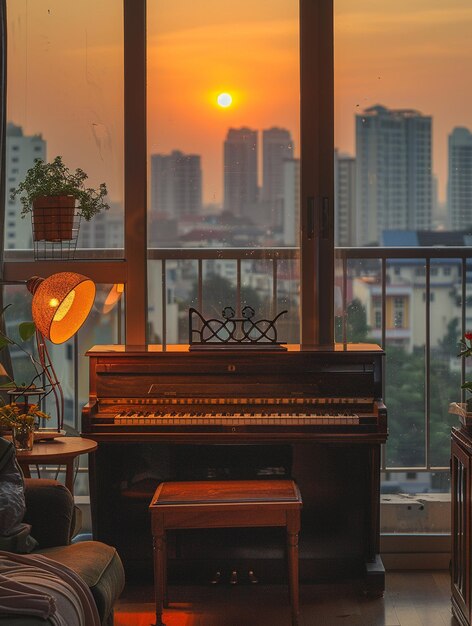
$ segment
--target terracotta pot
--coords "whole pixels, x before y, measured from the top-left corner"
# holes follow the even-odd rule
[[[72,196],[39,196],[33,202],[33,240],[38,241],[43,240],[50,241],[71,240],[73,237],[73,227],[75,208],[75,198]]]

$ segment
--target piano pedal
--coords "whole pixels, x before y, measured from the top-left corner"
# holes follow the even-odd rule
[[[233,570],[231,573],[230,577],[229,582],[231,585],[234,585],[238,583],[238,574],[237,570]]]
[[[210,582],[213,585],[215,585],[219,583],[221,578],[221,573],[220,571],[216,571],[213,577]]]
[[[250,583],[253,584],[258,584],[259,582],[259,580],[255,575],[253,570],[249,570],[248,573],[248,578]]]

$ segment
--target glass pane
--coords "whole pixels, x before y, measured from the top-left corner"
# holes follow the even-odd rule
[[[88,0],[78,3],[39,0],[32,3],[8,0],[8,92],[7,103],[8,125],[7,129],[5,250],[32,248],[32,226],[29,212],[25,219],[20,218],[20,199],[10,200],[10,193],[24,177],[36,157],[50,161],[59,154],[71,171],[81,167],[88,175],[86,186],[96,189],[103,182],[107,185],[110,210],[100,213],[89,222],[84,219],[74,221],[73,233],[61,244],[52,244],[50,238],[37,240],[38,252],[41,257],[67,254],[71,246],[88,248],[123,247],[123,18],[122,3],[117,0],[104,4]]]
[[[426,463],[425,450],[425,343],[425,263],[423,259],[403,259],[399,261],[388,261],[387,267],[386,312],[386,381],[385,400],[388,409],[389,427],[389,437],[386,448],[388,467],[411,467],[422,466]]]
[[[150,248],[199,248],[198,254],[182,252],[182,265],[169,261],[166,267],[167,295],[166,338],[188,343],[188,333],[186,317],[189,305],[201,308],[205,315],[220,316],[224,306],[232,306],[238,312],[246,303],[254,307],[258,318],[279,313],[289,292],[291,299],[291,322],[281,330],[280,341],[294,340],[293,315],[298,327],[298,270],[283,276],[284,285],[279,283],[285,261],[277,261],[275,274],[272,259],[276,258],[275,247],[298,247],[299,209],[299,45],[298,0],[220,3],[213,0],[168,2],[153,0],[148,3],[148,112],[149,190],[148,239]],[[158,264],[151,260],[149,312],[154,317],[162,299],[162,288],[156,287]],[[264,250],[257,254],[235,252],[231,258],[216,259],[201,248],[228,248]],[[178,306],[181,323],[173,324],[172,306]],[[292,250],[287,261],[298,265],[298,251]],[[165,257],[165,250],[150,254],[155,261]],[[152,325],[161,327],[156,336],[161,335],[162,325],[158,319]],[[197,305],[198,289],[204,300]],[[199,288],[198,261],[202,271]]]
[[[457,416],[448,413],[449,403],[460,402],[461,370],[461,361],[458,357],[461,334],[462,297],[461,292],[461,259],[439,259],[431,267],[431,326],[432,348],[430,388],[431,392],[431,465],[448,467],[450,459],[450,437],[451,427],[458,424]]]
[[[335,307],[335,342],[372,343],[377,344],[381,343],[382,311],[380,302],[381,284],[381,265],[378,259],[349,259],[346,268],[345,286],[343,280],[343,270],[341,262],[336,263]]]
[[[277,326],[278,340],[289,343],[299,343],[299,326],[298,261],[287,259],[268,260],[263,258],[258,260],[246,259],[241,260],[238,280],[238,262],[236,258],[198,260],[190,258],[166,259],[164,273],[162,269],[162,261],[153,260],[149,262],[149,274],[154,277],[149,286],[149,300],[148,315],[150,343],[185,344],[189,344],[189,307],[195,308],[207,318],[221,318],[224,307],[231,306],[239,317],[244,306],[251,306],[257,313],[256,319],[273,319],[277,313],[286,312],[278,319]],[[163,294],[163,276],[165,276],[165,307],[162,306]],[[274,277],[274,264],[277,272]]]
[[[404,0],[383,2],[335,0],[335,124],[336,246],[469,246],[472,219],[470,211],[472,193],[472,88],[463,79],[471,65],[472,55],[470,3],[465,0],[440,1]],[[424,259],[415,259],[409,258],[387,261],[385,316],[378,310],[378,300],[373,293],[366,303],[367,310],[374,311],[374,325],[384,325],[386,339],[385,398],[389,419],[389,436],[383,459],[388,467],[447,467],[449,456],[449,431],[455,420],[448,413],[448,402],[460,398],[460,366],[456,354],[461,333],[462,305],[460,260],[431,258],[429,337],[427,337],[426,267]],[[410,491],[437,491],[418,474],[408,483]],[[394,481],[403,491],[407,480],[398,474]],[[385,477],[385,489],[396,489],[389,482]],[[436,480],[435,485],[448,486]]]
[[[335,142],[338,149],[337,244],[351,246],[386,243],[393,240],[384,231],[400,231],[450,229],[471,231],[470,201],[472,196],[472,87],[463,77],[468,74],[472,60],[472,17],[469,0],[431,0],[407,0],[376,2],[369,0],[335,0]],[[412,245],[403,231],[390,245]],[[351,178],[348,173],[354,168],[357,172]]]
[[[298,0],[219,3],[209,0],[196,3],[182,0],[177,4],[164,0],[148,2],[148,122],[150,161],[150,185],[149,242],[151,246],[203,246],[210,247],[295,245],[298,239],[295,226],[298,220],[299,78]]]

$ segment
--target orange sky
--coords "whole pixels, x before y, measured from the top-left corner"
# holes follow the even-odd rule
[[[241,0],[230,2],[215,0],[148,0],[148,74],[149,78],[148,121],[150,152],[179,150],[202,154],[205,202],[222,200],[222,144],[228,127],[246,125],[260,130],[275,125],[291,129],[298,150],[298,8],[296,0]],[[42,132],[48,143],[48,157],[61,153],[72,167],[80,166],[90,173],[92,182],[106,180],[113,200],[122,199],[123,142],[122,135],[122,14],[119,0],[34,0],[9,1],[9,119],[24,126],[26,133]],[[472,84],[469,77],[472,58],[472,6],[469,0],[336,0],[336,144],[342,151],[354,152],[354,114],[378,102],[392,108],[415,108],[433,116],[433,168],[440,178],[440,194],[444,196],[447,168],[447,136],[455,125],[472,126]],[[232,91],[235,105],[225,110],[215,107],[214,99],[219,91]]]

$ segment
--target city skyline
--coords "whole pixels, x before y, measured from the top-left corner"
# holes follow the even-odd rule
[[[259,192],[263,193],[263,159],[259,157],[263,156],[262,134],[267,131],[275,129],[283,130],[292,136],[292,129],[280,128],[281,125],[274,124],[267,127],[268,128],[250,129],[261,134],[261,139],[258,143],[258,170],[257,183]],[[448,150],[446,150],[446,175],[442,185],[443,189],[442,195],[438,194],[439,201],[446,206],[448,198],[447,190],[449,170],[448,161]],[[224,206],[224,191],[223,176],[221,186],[222,194],[219,199],[213,197],[209,200],[203,197],[202,206],[208,206],[217,205]],[[449,146],[449,137],[457,128],[465,128],[467,131],[472,132],[472,123],[470,128],[459,124],[457,124],[450,129],[445,138],[440,138]],[[335,145],[335,149],[339,155],[356,158],[355,144],[352,151],[343,149]],[[165,151],[155,151],[148,154],[150,164],[153,156],[164,154]],[[355,136],[356,121],[362,113],[356,113],[353,120],[353,132]],[[168,152],[186,152],[180,147],[172,146]],[[203,155],[198,154],[201,160],[201,170],[208,173],[204,166],[204,159]],[[382,104],[368,106],[365,110],[365,112],[378,106],[390,109]],[[44,132],[39,130],[28,136],[45,136]],[[295,142],[293,142],[292,150],[298,159],[298,150]],[[439,174],[435,171],[433,162],[432,176],[439,179]],[[53,152],[49,149],[46,159],[52,159]],[[220,170],[224,170],[224,158],[221,158]],[[14,121],[9,120],[9,124],[23,128]],[[434,118],[431,116],[423,116],[432,118],[432,126],[434,129]],[[111,198],[113,202],[121,202],[115,198]],[[412,110],[410,107],[405,107],[405,111]],[[226,140],[223,138],[221,142],[223,146]],[[432,141],[432,149],[434,153],[434,141]],[[248,128],[248,125],[243,124],[242,128]],[[415,112],[424,115],[420,110]],[[95,178],[92,172],[91,179]],[[203,186],[205,178],[203,176]],[[149,182],[151,185],[151,176]]]
[[[298,3],[274,0],[268,17],[266,3],[259,5],[242,0],[237,9],[205,0],[197,4],[182,0],[178,12],[171,3],[150,3],[148,17],[148,109],[149,153],[170,152],[176,145],[184,153],[199,153],[207,175],[203,192],[205,204],[221,200],[223,186],[220,175],[221,146],[226,128],[246,126],[261,128],[276,125],[291,129],[295,144],[299,149]],[[107,180],[112,200],[123,199],[123,117],[122,10],[119,3],[84,1],[75,5],[54,5],[42,2],[9,5],[8,103],[9,117],[29,135],[41,132],[48,138],[50,154],[61,154],[73,167],[86,165],[96,181]],[[433,168],[439,179],[439,196],[444,201],[447,172],[447,137],[454,126],[472,127],[472,84],[465,79],[472,56],[472,8],[468,0],[452,0],[445,5],[441,0],[400,0],[389,4],[363,0],[335,2],[335,144],[343,152],[353,153],[354,138],[353,117],[362,109],[380,103],[393,109],[413,108],[433,117]],[[216,94],[223,91],[233,92],[234,105],[225,110],[215,105]],[[47,98],[54,84],[54,116]]]
[[[434,202],[433,178],[430,169],[431,139],[431,118],[413,110],[392,110],[375,105],[356,116],[359,138],[365,134],[367,144],[357,144],[362,152],[349,157],[336,150],[335,180],[339,179],[342,189],[335,188],[336,226],[336,245],[365,245],[381,241],[383,230],[431,230]],[[202,177],[201,155],[189,155],[174,149],[170,154],[155,154],[150,156],[150,213],[161,220],[184,219],[186,226],[172,234],[171,239],[177,242],[184,233],[191,240],[188,217],[214,216],[225,210],[242,222],[227,223],[227,228],[238,228],[247,219],[248,227],[253,229],[252,237],[261,237],[259,244],[295,245],[297,238],[288,222],[297,222],[298,201],[294,193],[298,188],[297,175],[290,163],[299,161],[291,156],[294,147],[290,131],[282,128],[254,129],[244,127],[240,129],[228,128],[224,150],[231,149],[220,173],[224,180],[230,172],[232,188],[226,204],[208,206],[201,202]],[[32,164],[33,155],[27,156],[13,140],[18,136],[26,147],[31,140],[41,142],[45,152],[46,140],[41,136],[24,136],[21,127],[9,123],[7,136],[11,138],[8,149],[9,184],[18,183],[18,159],[21,155],[21,173]],[[470,172],[471,134],[468,129],[457,127],[449,134],[449,144],[454,137],[465,135],[467,152],[460,162],[461,197],[472,194],[472,181]],[[460,224],[455,220],[451,204],[445,222],[435,222],[435,227],[458,230],[468,227],[468,209],[462,200],[462,220]],[[7,248],[25,247],[17,241],[17,220],[11,221],[7,225]],[[449,168],[457,180],[458,156],[451,150]],[[369,184],[370,191],[365,202],[359,194],[364,187],[363,179],[378,182]],[[87,241],[94,239],[94,227],[87,229]],[[113,228],[113,245],[119,245],[120,238]],[[115,203],[115,216],[119,224],[120,203]],[[347,170],[341,174],[340,166],[351,168],[352,161],[354,177]],[[211,232],[214,246],[216,231],[210,229],[202,234]],[[256,239],[248,239],[248,243],[255,244]],[[377,198],[373,205],[368,198]],[[24,235],[29,229],[20,228]],[[384,169],[390,172],[384,177]],[[276,179],[281,185],[274,186]]]

